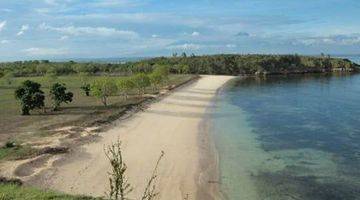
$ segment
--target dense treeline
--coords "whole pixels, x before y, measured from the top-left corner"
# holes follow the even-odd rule
[[[146,61],[149,65],[156,64],[170,65],[172,73],[212,74],[235,75],[244,74],[274,74],[322,72],[339,71],[358,71],[359,66],[347,59],[333,58],[329,56],[314,57],[310,56],[288,55],[222,55],[200,56],[193,56],[187,57],[183,55],[182,57],[178,57],[166,58],[162,57],[158,58],[154,58]]]
[[[105,74],[128,75],[139,73],[147,73],[152,71],[156,65],[166,65],[170,67],[170,73],[177,73],[206,74],[225,74],[229,75],[250,74],[273,74],[296,73],[322,72],[339,71],[359,71],[359,66],[347,59],[333,58],[329,56],[321,56],[317,57],[293,55],[231,55],[187,56],[184,54],[181,56],[165,57],[161,57],[135,62],[130,62],[121,64],[87,63],[77,63],[72,61],[66,62],[50,62],[46,60],[40,61],[32,61],[0,63],[0,77],[23,76],[40,76],[49,74],[58,75],[64,75],[80,73],[93,74]]]

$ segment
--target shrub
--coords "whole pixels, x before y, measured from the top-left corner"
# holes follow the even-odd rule
[[[132,90],[135,88],[135,85],[133,81],[131,80],[133,79],[127,78],[122,78],[117,82],[117,86],[122,96],[126,99],[127,99],[128,95],[131,91]]]
[[[145,92],[146,87],[150,86],[151,84],[149,77],[144,73],[139,73],[132,77],[132,81],[133,81],[135,85],[138,90],[139,94],[144,94]]]
[[[94,96],[101,99],[101,100],[105,107],[106,105],[107,107],[107,100],[109,96],[111,96],[115,95],[118,89],[117,86],[113,80],[109,78],[102,78],[104,79],[99,79],[94,81],[94,82],[91,86],[91,91]]]
[[[80,90],[84,90],[83,91],[87,97],[88,96],[90,95],[91,88],[90,84],[84,84],[80,87],[82,89]]]

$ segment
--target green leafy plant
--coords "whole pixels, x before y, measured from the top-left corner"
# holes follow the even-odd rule
[[[73,93],[72,92],[68,92],[66,91],[67,89],[64,83],[55,83],[51,86],[50,90],[50,94],[51,98],[53,101],[53,109],[55,112],[59,108],[61,103],[67,103],[72,102],[73,97]]]
[[[122,79],[118,80],[117,84],[120,94],[124,97],[125,101],[127,99],[129,94],[135,87],[135,85],[133,81],[131,80],[133,79],[127,78],[120,78]]]
[[[16,99],[20,100],[21,105],[22,115],[28,115],[30,114],[30,110],[32,110],[36,108],[43,108],[44,106],[44,102],[45,98],[44,93],[41,89],[40,91],[41,86],[40,84],[29,80],[27,80],[22,83],[20,87],[16,89],[15,94]]]
[[[104,106],[107,106],[107,100],[109,96],[111,96],[115,95],[118,89],[116,84],[115,81],[109,78],[102,78],[104,79],[99,79],[94,81],[94,82],[91,86],[91,91],[94,96],[101,99],[102,102]]]
[[[140,95],[143,95],[145,92],[146,87],[150,86],[151,84],[149,76],[148,76],[144,73],[141,73],[137,74],[132,77],[132,81],[133,81],[136,87],[137,88]]]

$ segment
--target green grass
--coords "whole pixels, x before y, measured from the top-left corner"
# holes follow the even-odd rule
[[[27,145],[23,145],[21,146],[17,146],[10,148],[8,148],[4,147],[0,148],[0,160],[4,159],[9,160],[13,160],[29,158],[39,153],[39,150],[37,149],[31,148],[31,146]]]
[[[52,191],[44,191],[39,189],[28,187],[19,186],[11,184],[0,184],[0,200],[90,200],[99,199],[101,198],[97,198],[82,196],[76,196],[68,195]]]
[[[49,96],[49,81],[47,77],[22,77],[14,78],[9,86],[3,79],[0,79],[0,146],[10,139],[24,141],[35,136],[47,136],[52,133],[50,129],[54,129],[61,126],[78,126],[85,127],[91,125],[99,126],[99,122],[107,122],[117,117],[122,113],[126,106],[139,103],[142,99],[138,97],[130,98],[125,102],[121,96],[113,96],[109,98],[109,107],[104,107],[98,98],[85,96],[80,88],[82,84],[82,78],[78,76],[61,76],[56,78],[53,82],[58,82],[65,83],[69,91],[74,93],[73,102],[61,105],[61,110],[56,112],[50,110],[51,104]],[[32,111],[30,116],[21,116],[20,106],[18,101],[14,98],[14,90],[25,80],[32,80],[41,83],[43,91],[46,93],[46,101],[45,103],[48,108],[46,113],[39,111]],[[170,75],[168,85],[179,84],[188,80],[194,76],[191,75]],[[9,152],[14,150],[0,149],[0,158],[9,158]],[[87,78],[88,83],[103,77],[99,76],[92,76]],[[153,93],[152,88],[147,88],[146,93]],[[123,77],[109,77],[112,79],[120,79]],[[11,152],[17,154],[21,151]]]

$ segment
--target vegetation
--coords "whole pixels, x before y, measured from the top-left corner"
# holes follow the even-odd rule
[[[50,89],[50,94],[51,98],[53,101],[53,110],[56,111],[57,111],[61,103],[67,103],[72,102],[73,97],[73,93],[72,92],[68,92],[66,91],[67,89],[65,86],[65,84],[60,83],[56,83],[52,85]]]
[[[37,154],[40,151],[37,149],[32,148],[28,145],[17,145],[16,143],[12,142],[7,142],[5,146],[1,148],[0,149],[0,160],[4,159],[11,160],[25,159]]]
[[[30,114],[30,110],[32,110],[36,108],[40,108],[44,107],[44,98],[45,100],[44,92],[40,89],[41,85],[38,83],[29,80],[25,80],[22,84],[15,92],[15,96],[19,101],[20,99],[21,105],[22,115],[28,115]]]
[[[131,199],[127,196],[132,192],[133,188],[126,177],[126,173],[127,167],[122,156],[121,143],[122,142],[118,141],[113,144],[108,146],[108,147],[105,151],[105,153],[110,162],[111,166],[111,170],[109,179],[110,190],[108,194],[109,199],[114,200],[126,200]],[[150,178],[147,182],[145,189],[141,198],[138,199],[145,200],[153,200],[159,194],[156,190],[157,170],[159,166],[160,162],[164,155],[164,152],[162,152],[158,159],[154,169]]]
[[[232,54],[220,55],[198,56],[192,55],[190,56],[184,55],[178,57],[176,53],[173,57],[161,57],[135,62],[129,62],[121,64],[103,63],[77,63],[72,61],[66,62],[50,62],[46,60],[40,61],[23,61],[4,63],[0,63],[0,77],[4,77],[8,79],[12,77],[37,76],[47,76],[51,82],[55,76],[77,74],[84,77],[91,75],[101,75],[105,74],[110,75],[125,76],[140,73],[151,73],[158,65],[168,66],[171,73],[184,74],[225,74],[229,75],[250,74],[273,74],[321,72],[342,71],[358,71],[359,66],[346,59],[334,58],[325,55],[319,56],[279,55],[230,55]]]
[[[125,100],[127,99],[130,92],[136,88],[135,84],[130,77],[129,78],[125,78],[118,80],[117,85],[121,95],[123,96]]]
[[[0,200],[22,200],[26,199],[27,200],[59,200],[93,200],[98,199],[100,200],[102,198],[97,198],[82,196],[75,196],[63,194],[58,192],[50,191],[45,191],[38,189],[30,187],[24,187],[19,185],[13,184],[4,184],[0,183]]]
[[[149,76],[144,73],[139,73],[132,77],[132,81],[134,82],[135,86],[137,89],[139,94],[142,95],[145,93],[146,86],[147,87],[151,85]]]
[[[104,79],[99,79],[95,81],[94,82],[91,86],[91,91],[94,96],[101,99],[101,103],[102,102],[104,106],[107,106],[107,100],[109,96],[112,96],[116,94],[118,90],[116,84],[114,80],[107,78],[102,78]]]
[[[84,91],[82,92],[84,92],[86,96],[90,96],[91,86],[90,84],[84,84],[79,88],[82,88],[80,89]]]

